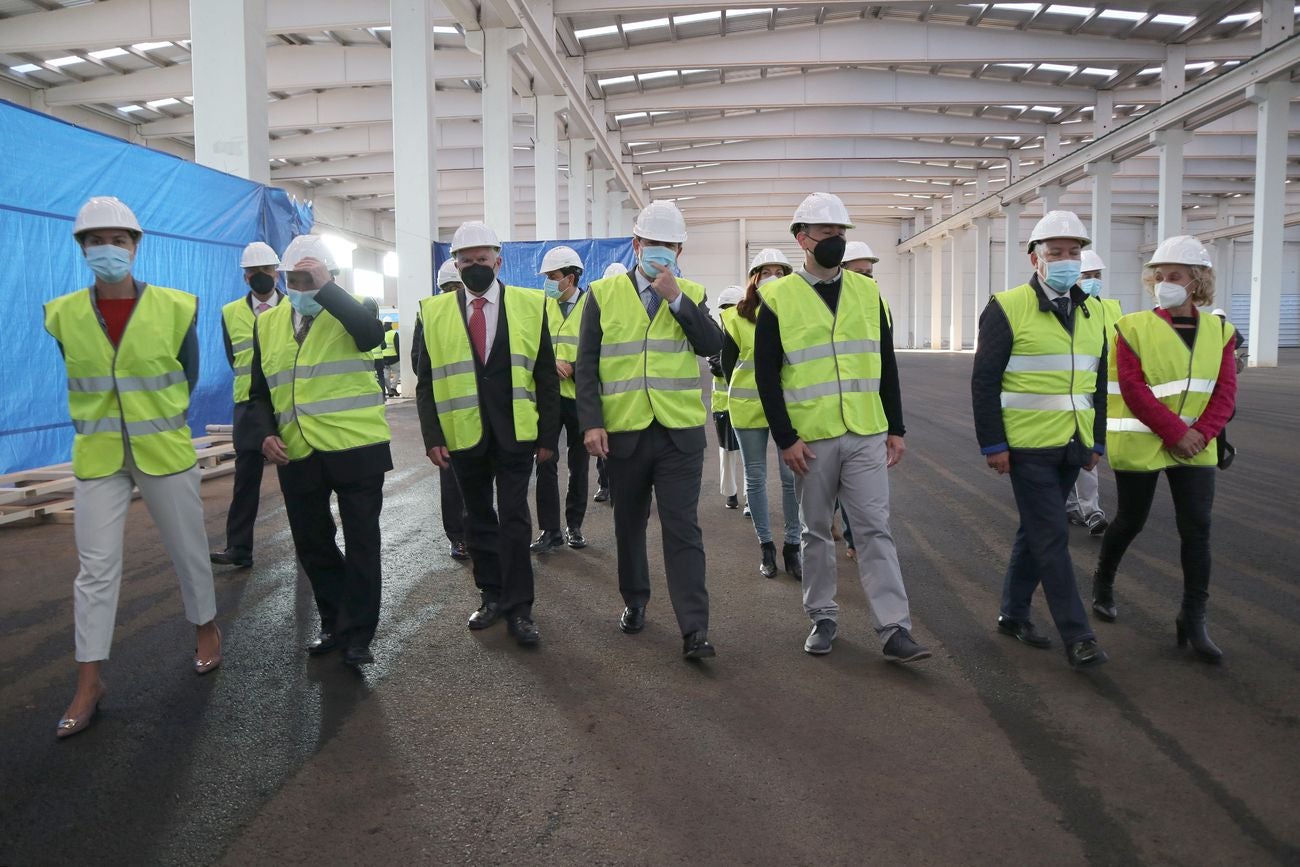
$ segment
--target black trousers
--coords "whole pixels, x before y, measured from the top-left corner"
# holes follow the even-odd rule
[[[454,470],[450,469],[439,469],[440,502],[444,532],[448,540],[453,543],[465,542],[465,526],[466,520],[464,500]]]
[[[283,496],[298,559],[311,583],[321,620],[321,630],[339,636],[346,646],[367,647],[373,638],[378,624],[381,597],[380,518],[383,502],[384,475],[380,473],[349,482],[337,482],[323,465],[319,483],[306,488],[296,485],[285,485],[281,474]],[[337,529],[330,509],[330,497],[336,494],[347,554],[340,551],[336,542]]]
[[[1211,566],[1210,531],[1217,469],[1213,467],[1175,466],[1165,469],[1175,509],[1176,526],[1180,537],[1185,603],[1203,603],[1208,597]],[[1098,567],[1111,575],[1117,569],[1128,547],[1145,526],[1161,472],[1137,472],[1115,471],[1118,509],[1103,539]]]
[[[608,489],[609,483],[607,469],[607,462],[605,458],[596,458],[596,464],[598,480],[598,486]]]
[[[655,422],[640,434],[635,450],[625,457],[607,458],[614,512],[620,591],[627,606],[644,607],[650,598],[650,579],[646,545],[647,530],[652,494],[657,504],[669,594],[682,635],[708,629],[709,608],[705,578],[706,564],[697,512],[703,466],[703,449],[685,454],[676,447],[667,431]]]
[[[265,459],[261,452],[238,451],[236,455],[232,498],[228,512],[226,528],[226,551],[251,557],[254,539],[254,525],[259,506],[261,485]]]
[[[568,487],[565,503],[565,527],[580,528],[586,513],[589,469],[589,456],[584,444],[582,431],[579,424],[575,400],[561,397],[561,420],[566,436],[568,473]],[[559,462],[557,454],[555,459],[537,465],[536,500],[539,530],[560,530]]]
[[[528,488],[533,469],[533,452],[516,452],[503,450],[492,437],[481,454],[452,453],[451,458],[456,477],[460,483],[467,515],[465,540],[472,560],[474,580],[484,602],[497,602],[505,613],[530,616],[534,597],[534,577],[529,547],[532,528],[528,497]],[[493,499],[494,487],[496,492],[495,509]]]

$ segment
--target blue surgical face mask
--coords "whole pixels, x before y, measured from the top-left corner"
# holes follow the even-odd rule
[[[85,248],[85,256],[87,264],[97,277],[107,283],[117,283],[124,279],[130,272],[132,260],[132,254],[123,248],[111,245],[104,245]]]
[[[558,281],[552,279],[548,279],[544,281],[543,291],[547,297],[558,300],[562,294]]]
[[[318,290],[301,291],[289,288],[287,294],[290,302],[296,311],[304,316],[314,316],[320,313],[323,308],[315,299]]]
[[[1079,281],[1080,288],[1093,297],[1099,297],[1102,289],[1102,280],[1099,278],[1085,278]]]
[[[645,273],[652,278],[657,277],[661,271],[673,269],[676,263],[677,253],[670,248],[659,246],[643,246],[639,258],[640,266]]]
[[[1064,294],[1079,281],[1081,273],[1081,261],[1073,259],[1046,262],[1046,273],[1043,277],[1047,286],[1059,294]]]

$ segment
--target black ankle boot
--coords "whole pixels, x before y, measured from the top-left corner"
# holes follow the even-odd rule
[[[1117,618],[1117,610],[1115,606],[1113,591],[1115,574],[1113,569],[1107,570],[1099,564],[1093,574],[1092,607],[1095,614],[1105,622],[1114,622]]]
[[[774,577],[777,571],[776,554],[775,544],[772,542],[761,542],[762,559],[760,567],[760,573],[766,578],[770,578]]]
[[[797,543],[793,544],[789,543],[784,543],[782,552],[785,571],[797,580],[802,581],[801,550],[801,545]]]
[[[1176,620],[1177,643],[1179,647],[1184,647],[1189,642],[1198,657],[1207,662],[1214,663],[1220,662],[1223,656],[1222,652],[1212,641],[1208,635],[1206,624],[1206,604],[1204,600],[1189,601],[1185,599],[1181,610]]]

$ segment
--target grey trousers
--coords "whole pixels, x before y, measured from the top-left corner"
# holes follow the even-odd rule
[[[1091,470],[1081,469],[1075,483],[1067,497],[1066,506],[1067,516],[1085,522],[1096,514],[1104,519],[1105,515],[1100,505],[1099,496],[1099,483],[1096,469]]]
[[[803,603],[809,620],[838,619],[836,546],[831,531],[837,497],[854,531],[860,580],[869,601],[875,630],[884,644],[897,628],[911,629],[909,606],[889,522],[890,503],[885,434],[864,437],[849,432],[841,437],[807,443],[817,458],[809,463],[809,473],[796,477],[796,494],[802,514]]]
[[[170,476],[150,476],[138,470],[132,463],[128,447],[125,467],[112,475],[94,480],[77,480],[75,484],[74,532],[81,567],[74,584],[74,608],[77,663],[108,660],[122,578],[124,533],[133,487],[138,487],[179,576],[186,618],[197,626],[213,620],[216,613],[214,586],[200,490],[200,472],[197,466]]]

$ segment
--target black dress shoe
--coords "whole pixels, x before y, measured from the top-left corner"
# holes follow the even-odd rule
[[[739,508],[738,495],[732,495],[726,498],[725,507],[732,510]]]
[[[1108,656],[1100,647],[1094,639],[1086,639],[1066,645],[1066,651],[1067,659],[1071,667],[1076,668],[1103,664],[1108,660]]]
[[[485,629],[495,624],[500,618],[502,614],[499,604],[495,602],[484,602],[480,608],[471,615],[468,621],[468,629],[477,630]]]
[[[450,543],[450,554],[453,559],[460,561],[466,561],[471,559],[467,549],[466,543],[462,541]]]
[[[607,502],[610,498],[609,488],[604,486],[600,486],[592,499],[596,502]]]
[[[644,629],[645,623],[645,606],[635,607],[628,606],[624,610],[619,621],[619,626],[622,632],[629,634],[633,634],[638,633]]]
[[[683,654],[684,658],[693,660],[716,657],[716,649],[709,643],[706,631],[698,631],[685,636]]]
[[[210,553],[210,562],[217,565],[229,565],[241,568],[249,568],[254,564],[250,554],[235,552],[228,550]]]
[[[355,667],[368,664],[372,664],[375,660],[373,655],[367,646],[350,646],[344,649],[342,657],[342,662],[347,665]]]
[[[564,538],[559,530],[542,530],[539,536],[530,546],[531,553],[544,553],[554,548],[562,547],[564,544]]]
[[[801,545],[796,543],[784,543],[782,553],[785,571],[798,581],[802,581]]]
[[[318,656],[328,654],[341,646],[341,640],[336,636],[328,632],[322,631],[317,639],[306,645],[305,649],[311,656]]]
[[[507,618],[507,628],[509,633],[520,646],[534,646],[540,643],[540,634],[534,622],[530,617],[520,615]]]
[[[565,536],[568,546],[575,549],[581,549],[587,547],[587,542],[583,536],[580,527],[571,527],[566,530]]]
[[[1052,645],[1049,637],[1038,632],[1032,621],[1011,619],[1000,615],[997,621],[997,629],[999,633],[1011,636],[1030,646],[1038,648],[1048,648]]]

